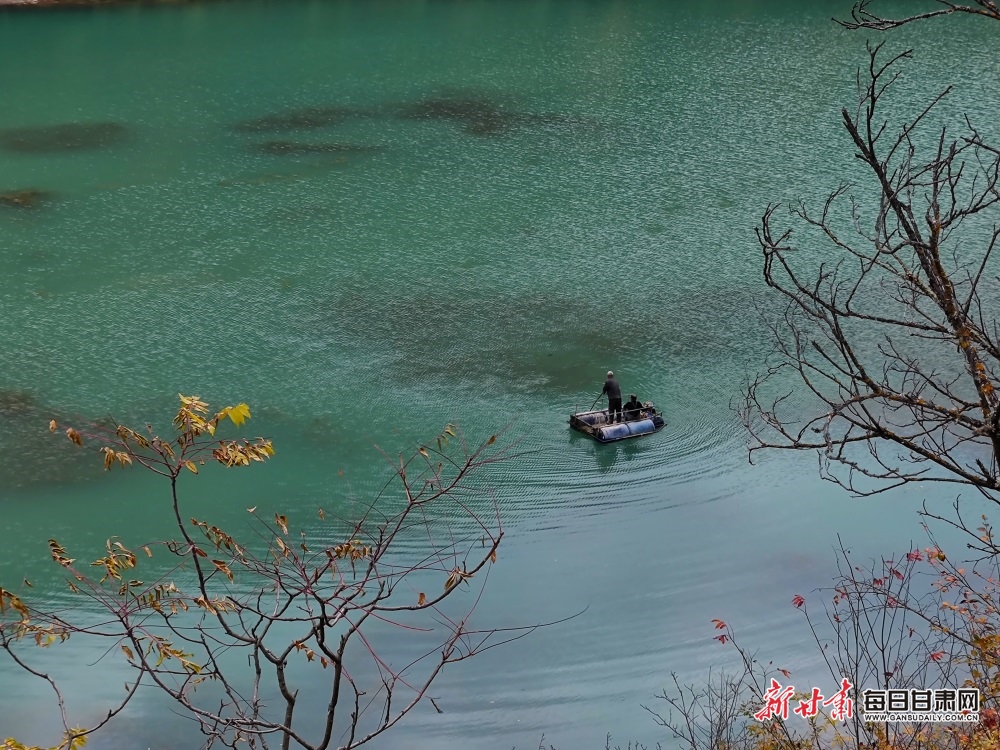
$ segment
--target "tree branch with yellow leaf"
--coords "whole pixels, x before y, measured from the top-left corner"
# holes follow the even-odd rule
[[[184,517],[178,478],[213,462],[229,469],[266,462],[276,454],[270,439],[222,438],[224,422],[241,428],[252,415],[244,403],[214,412],[199,397],[182,395],[173,424],[176,436],[161,438],[149,424],[141,431],[117,423],[64,428],[54,420],[48,426],[79,447],[97,451],[107,470],[140,466],[168,479],[175,527],[173,537],[134,546],[109,538],[102,556],[82,567],[57,540],[50,540],[50,556],[66,573],[68,587],[85,607],[55,610],[36,605],[7,589],[0,589],[0,648],[26,673],[47,681],[56,695],[64,736],[60,749],[73,750],[122,712],[141,687],[156,689],[199,726],[206,747],[356,748],[387,731],[428,697],[427,690],[445,667],[527,634],[539,625],[508,629],[478,629],[471,622],[483,585],[469,606],[456,608],[450,603],[476,580],[485,581],[504,534],[494,493],[477,478],[486,466],[514,457],[514,445],[498,445],[496,434],[473,448],[451,424],[429,444],[390,461],[399,495],[393,499],[383,490],[358,518],[338,519],[319,508],[317,516],[331,527],[315,540],[290,531],[288,517],[278,512],[269,520],[250,507],[250,529],[244,539],[205,520]],[[112,642],[134,673],[123,697],[86,728],[73,727],[56,681],[30,665],[30,646],[47,647],[81,636]],[[421,648],[400,668],[379,655],[377,633],[408,634]],[[78,612],[95,607],[105,615],[98,625],[83,625]],[[318,689],[326,693],[321,717],[314,711]],[[10,739],[2,750],[21,750],[24,746]],[[303,708],[303,695],[311,696],[310,709]]]

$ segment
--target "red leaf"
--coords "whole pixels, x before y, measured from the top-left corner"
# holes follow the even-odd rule
[[[785,669],[779,668],[778,671],[783,674],[785,678],[790,678],[790,671],[789,671]]]
[[[920,561],[923,559],[922,555],[920,551],[916,549],[913,550],[906,555],[908,561]]]
[[[998,715],[996,709],[986,709],[980,712],[982,726],[987,730],[994,729],[998,726]]]
[[[805,603],[805,599],[800,595],[795,595],[792,600],[793,605],[797,608],[801,608]]]
[[[900,580],[903,580],[903,576],[900,572],[893,568],[894,569],[890,569],[890,572]]]
[[[945,652],[943,651],[936,652],[932,652],[930,655],[930,659],[934,661],[940,661],[943,656],[944,656]]]
[[[713,619],[712,621],[714,624],[716,629],[726,629],[727,626],[726,623],[719,619]]]
[[[724,634],[719,636],[715,637],[715,640],[718,640],[720,643],[725,644],[728,637]]]

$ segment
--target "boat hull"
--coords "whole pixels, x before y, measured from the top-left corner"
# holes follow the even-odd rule
[[[585,434],[602,443],[608,443],[656,433],[665,426],[665,421],[657,414],[645,410],[645,416],[639,419],[609,424],[607,420],[608,412],[601,410],[574,414],[570,416],[569,424],[574,429]]]

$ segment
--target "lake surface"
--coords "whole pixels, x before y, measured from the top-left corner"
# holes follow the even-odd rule
[[[914,513],[923,493],[856,501],[817,477],[814,455],[764,456],[752,467],[730,405],[747,366],[759,367],[770,346],[752,304],[770,309],[753,229],[769,201],[816,197],[858,175],[838,111],[853,100],[854,69],[864,58],[865,39],[831,23],[850,2],[684,2],[252,2],[169,8],[0,14],[0,191],[33,188],[52,194],[36,209],[0,206],[0,391],[29,393],[34,405],[0,411],[0,491],[6,535],[0,554],[0,582],[33,579],[33,596],[62,602],[65,588],[48,562],[46,539],[56,537],[77,557],[96,556],[110,534],[138,544],[168,528],[167,488],[137,473],[108,475],[47,435],[48,412],[119,416],[168,425],[179,392],[200,394],[214,405],[246,400],[255,414],[250,429],[273,437],[278,454],[271,464],[245,472],[207,472],[184,487],[187,513],[240,529],[248,507],[288,512],[295,526],[315,526],[317,506],[345,513],[384,484],[389,470],[375,448],[409,451],[453,421],[477,441],[508,424],[528,454],[492,472],[507,535],[477,614],[480,625],[513,626],[580,615],[447,671],[432,691],[444,714],[422,706],[374,747],[452,750],[535,748],[541,735],[560,748],[603,747],[604,737],[670,743],[643,709],[676,673],[686,683],[733,663],[733,652],[713,640],[712,617],[729,621],[747,646],[821,685],[817,655],[791,598],[829,583],[838,535],[861,555],[893,553],[923,539]],[[955,82],[955,106],[985,125],[1000,86],[991,25],[957,22],[949,35],[930,25],[903,30],[888,43],[920,48],[898,90],[904,108]],[[594,400],[610,367],[626,390],[664,406],[668,425],[657,437],[602,447],[568,431],[566,415]],[[196,746],[196,734],[149,695],[89,746],[97,748]],[[0,735],[50,743],[54,707],[43,688],[0,664]],[[68,652],[61,665],[82,724],[127,675],[97,648]],[[74,149],[58,131],[17,131],[67,123],[98,123]],[[278,128],[276,118],[324,120],[318,128]]]

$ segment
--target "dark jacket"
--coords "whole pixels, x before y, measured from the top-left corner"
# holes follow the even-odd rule
[[[633,419],[638,417],[641,409],[643,408],[641,403],[637,400],[630,400],[624,404],[623,410],[624,410],[626,418]]]
[[[607,394],[609,401],[617,400],[620,404],[621,398],[621,390],[617,380],[613,377],[607,379],[602,390],[602,394]]]

